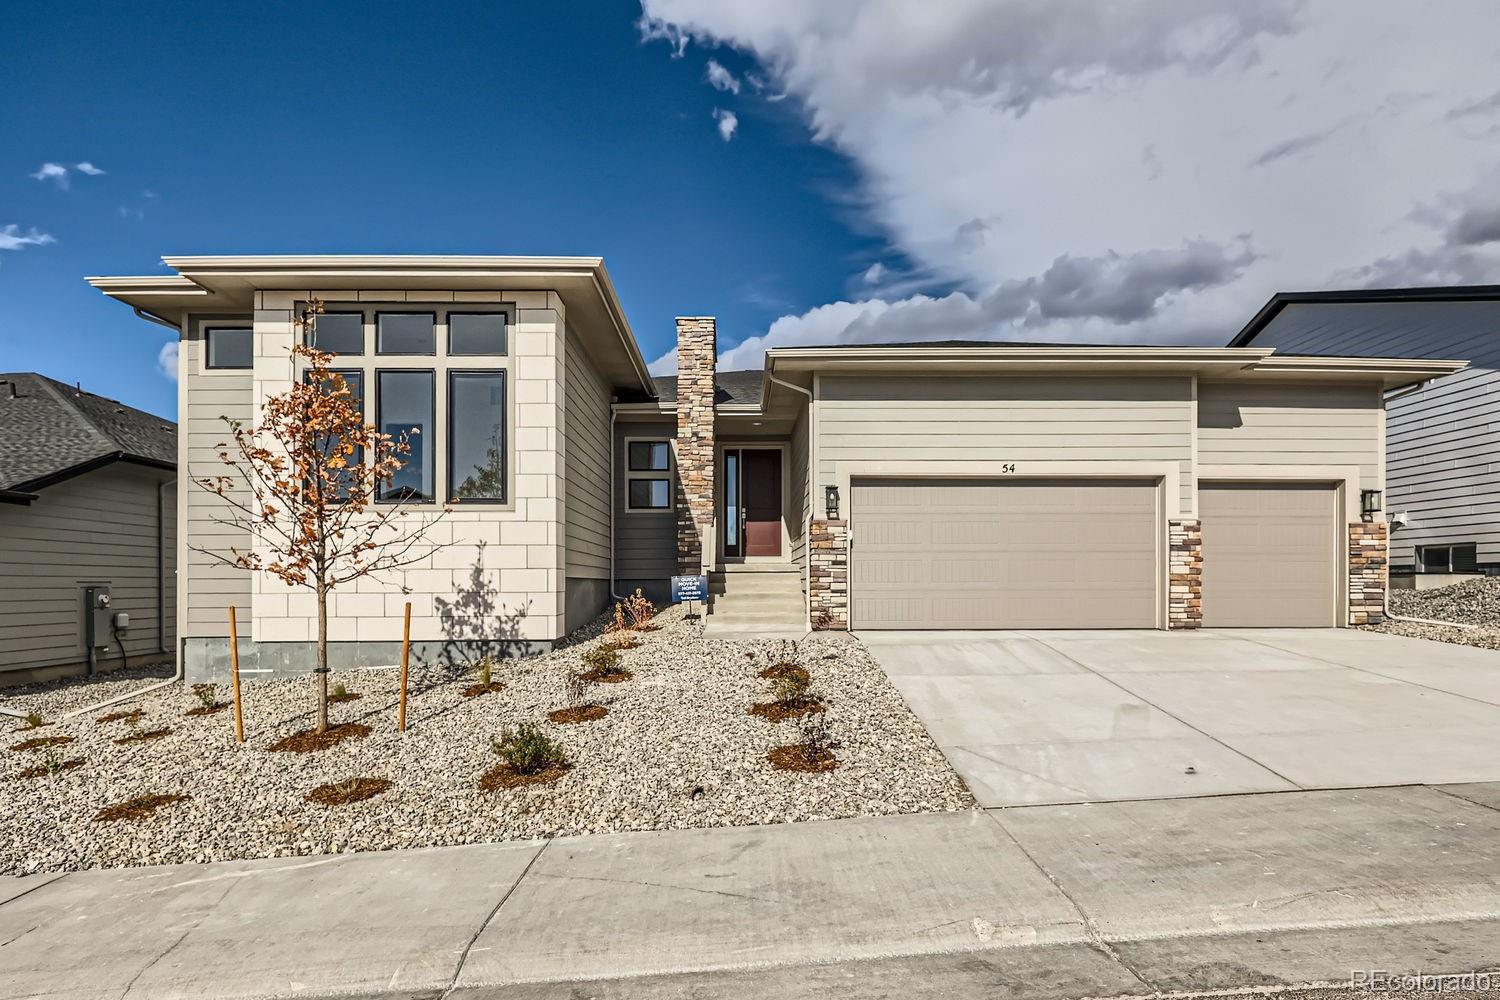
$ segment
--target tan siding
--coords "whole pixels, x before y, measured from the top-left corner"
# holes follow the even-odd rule
[[[1183,509],[1191,509],[1191,381],[1185,377],[926,377],[824,376],[819,379],[818,458],[820,483],[835,480],[835,462],[997,461],[1164,461],[1180,463]]]
[[[132,621],[122,640],[126,655],[133,657],[175,648],[174,584],[176,527],[171,488],[167,488],[164,507],[166,615],[158,616],[158,486],[174,474],[117,463],[43,490],[32,506],[0,505],[0,671],[75,664],[85,661],[82,588],[92,585],[110,585],[113,610],[129,613]],[[106,662],[119,655],[118,647],[105,655]]]
[[[1316,385],[1300,383],[1199,382],[1198,433],[1199,462],[1205,465],[1291,465],[1359,467],[1362,488],[1381,489],[1379,466],[1382,443],[1380,426],[1381,394],[1375,386]]]
[[[807,540],[805,528],[811,509],[811,499],[807,483],[809,455],[808,442],[808,428],[809,414],[807,409],[803,409],[792,429],[789,442],[787,475],[790,498],[788,524],[791,541],[791,558],[797,565],[805,570],[807,563]]]
[[[249,532],[237,532],[214,521],[224,508],[224,502],[196,485],[193,480],[220,474],[225,468],[218,458],[217,443],[228,441],[230,433],[223,416],[250,423],[253,419],[251,370],[209,371],[201,366],[202,339],[195,325],[181,341],[182,363],[186,403],[179,429],[181,437],[180,451],[186,464],[178,484],[178,495],[185,508],[185,530],[189,545],[226,553],[231,547],[249,547]],[[187,548],[184,557],[182,588],[186,599],[184,637],[223,637],[228,635],[227,606],[236,604],[238,628],[242,636],[254,636],[250,574],[216,563],[209,555]]]
[[[676,522],[673,512],[629,513],[624,510],[625,476],[625,438],[649,437],[671,440],[675,435],[675,424],[670,421],[629,422],[617,420],[615,434],[615,479],[613,490],[616,520],[616,578],[620,580],[666,580],[676,572]]]
[[[564,400],[565,512],[566,576],[585,578],[607,578],[609,574],[609,407],[609,391],[588,358],[577,335],[569,328],[567,332]]]

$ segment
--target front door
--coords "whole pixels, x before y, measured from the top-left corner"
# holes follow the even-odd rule
[[[774,449],[737,448],[724,450],[724,555],[731,557],[780,557],[782,553],[782,512],[781,451]]]

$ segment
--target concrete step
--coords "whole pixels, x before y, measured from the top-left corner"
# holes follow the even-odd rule
[[[716,612],[710,616],[709,621],[725,627],[755,626],[773,626],[801,630],[805,628],[806,615],[802,613],[790,613],[782,611],[752,611],[738,610],[730,613]]]
[[[748,611],[765,610],[792,610],[800,612],[805,605],[800,593],[787,595],[781,594],[742,594],[720,595],[715,598],[712,604],[715,613],[719,613],[727,609],[743,609]]]
[[[794,563],[784,562],[728,563],[718,565],[712,573],[716,575],[727,575],[801,573],[800,568]]]
[[[716,583],[710,580],[710,594],[800,594],[802,589],[800,576],[773,577],[758,578],[752,581],[740,579]]]

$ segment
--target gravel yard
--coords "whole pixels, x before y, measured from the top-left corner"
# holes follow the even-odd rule
[[[370,734],[315,753],[269,753],[268,746],[311,725],[310,680],[259,681],[245,684],[247,744],[235,745],[231,709],[192,718],[184,714],[199,703],[189,691],[171,687],[111,709],[142,708],[139,721],[96,722],[95,713],[29,730],[10,722],[1,753],[8,758],[0,785],[0,874],[459,844],[591,832],[738,825],[973,808],[973,798],[865,648],[845,635],[814,636],[800,644],[800,659],[825,703],[840,766],[822,773],[785,772],[766,763],[769,749],[798,740],[798,722],[775,724],[746,712],[752,703],[768,701],[768,685],[756,672],[780,659],[777,643],[705,639],[700,626],[673,608],[656,617],[661,629],[637,635],[642,645],[619,654],[631,680],[590,686],[587,699],[609,709],[603,719],[573,724],[550,724],[546,714],[569,704],[565,677],[584,668],[579,656],[605,640],[593,639],[543,656],[501,663],[494,676],[504,690],[466,699],[473,676],[413,672],[406,735],[395,730],[396,670],[338,672],[332,676],[361,698],[330,706],[331,722],[369,725]],[[573,765],[556,783],[480,792],[479,777],[499,761],[489,746],[505,725],[535,722],[562,743]],[[304,799],[317,786],[357,778],[386,779],[390,789],[352,804],[325,806]],[[96,822],[99,810],[145,795],[185,796],[142,818]],[[69,689],[14,698],[48,718],[82,701]],[[26,739],[71,736],[66,745],[29,750],[11,749]],[[17,775],[51,758],[55,773],[27,779]],[[122,745],[116,740],[167,728],[171,733]]]
[[[173,663],[169,660],[162,663],[101,673],[92,678],[73,678],[63,681],[11,687],[0,689],[0,706],[23,713],[34,710],[52,718],[156,684],[173,676]]]
[[[1391,621],[1379,626],[1366,626],[1365,630],[1500,650],[1500,578],[1486,577],[1432,590],[1391,590],[1389,607],[1397,615],[1479,626],[1466,629],[1411,622]]]

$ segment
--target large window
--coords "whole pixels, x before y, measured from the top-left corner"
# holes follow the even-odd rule
[[[376,317],[376,353],[388,355],[432,355],[436,353],[435,313],[427,312],[377,312]]]
[[[449,371],[449,495],[452,502],[504,502],[506,498],[506,397],[505,374],[504,370]]]
[[[1446,545],[1435,545],[1419,546],[1418,555],[1421,572],[1436,573],[1477,573],[1477,547],[1475,542]]]
[[[247,327],[207,327],[204,334],[206,343],[206,367],[212,369],[248,369],[253,367],[253,330]]]
[[[625,495],[627,512],[667,511],[673,508],[670,470],[672,463],[670,443],[662,439],[626,439]]]
[[[362,415],[364,412],[364,371],[356,369],[331,370],[330,374],[341,376],[351,395],[355,407]],[[343,500],[348,497],[347,473],[336,473],[333,478],[333,488],[331,492],[335,499]],[[344,469],[360,467],[364,461],[364,447],[356,447],[352,455],[345,456]],[[325,436],[320,449],[326,458],[333,457],[340,449],[340,442],[329,436]]]
[[[447,316],[449,335],[449,354],[456,356],[495,356],[507,354],[507,315],[503,312],[450,312]]]
[[[380,432],[398,439],[406,434],[411,453],[404,457],[405,465],[397,471],[391,482],[379,486],[378,499],[388,501],[429,501],[433,499],[434,463],[435,386],[433,371],[383,370],[377,372],[377,426]]]
[[[309,332],[307,345],[322,351],[338,355],[359,356],[365,354],[364,337],[364,318],[361,312],[327,312],[317,317],[314,330]]]

